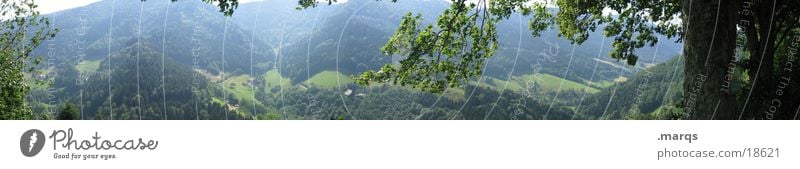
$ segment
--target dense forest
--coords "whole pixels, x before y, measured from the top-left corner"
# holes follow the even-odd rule
[[[800,103],[796,97],[799,73],[791,71],[796,58],[798,24],[781,23],[777,43],[771,45],[769,85],[778,87],[761,87],[754,85],[758,63],[753,63],[756,52],[746,29],[738,29],[735,24],[721,36],[734,36],[715,40],[733,43],[719,48],[729,48],[730,58],[718,59],[713,50],[702,45],[688,46],[691,41],[714,41],[685,29],[686,22],[670,25],[657,21],[689,16],[677,0],[664,1],[664,8],[638,4],[619,10],[611,4],[599,3],[595,6],[558,1],[558,7],[550,6],[522,8],[514,0],[504,5],[477,1],[478,5],[491,5],[490,16],[476,12],[482,9],[457,5],[468,3],[461,0],[402,0],[395,2],[362,0],[326,3],[286,1],[258,1],[226,6],[222,2],[210,4],[199,0],[161,1],[141,1],[105,0],[85,6],[42,15],[58,33],[31,51],[30,56],[41,56],[41,63],[24,73],[24,82],[31,88],[24,98],[31,111],[29,119],[140,120],[167,119],[199,119],[203,120],[298,119],[360,120],[379,119],[453,120],[608,119],[795,119]],[[448,17],[464,15],[463,11],[475,21],[452,19],[471,34],[447,33],[451,28],[442,25]],[[643,18],[656,14],[625,13],[640,8],[663,10],[650,22]],[[719,67],[723,72],[700,74],[695,73],[697,67]],[[704,50],[710,59],[702,60],[712,65],[697,65],[695,54]],[[427,31],[439,32],[428,46],[415,46],[423,43]],[[799,22],[797,14],[782,6],[789,21]],[[708,90],[727,91],[726,97],[701,93]],[[490,22],[491,31],[485,32],[481,26],[469,24]],[[560,17],[584,18],[573,24]],[[709,105],[726,108],[706,112]],[[778,1],[786,6],[798,5],[794,2]],[[605,7],[622,13],[601,12]],[[536,25],[534,20],[551,25]],[[448,43],[437,38],[452,39]],[[496,49],[488,42],[496,42]]]

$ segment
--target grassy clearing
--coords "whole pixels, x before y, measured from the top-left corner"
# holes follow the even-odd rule
[[[520,91],[524,88],[522,83],[519,83],[515,81],[508,81],[495,78],[490,78],[491,82],[497,90],[503,90],[505,86],[505,90],[516,91]]]
[[[221,99],[217,97],[213,97],[211,101],[211,103],[222,105],[225,105],[225,102]]]
[[[561,90],[571,90],[586,91],[590,93],[596,93],[600,91],[600,90],[588,86],[580,83],[554,76],[549,74],[538,73],[536,74],[528,75],[524,75],[514,78],[515,82],[516,81],[522,86],[521,84],[525,84],[531,82],[535,82],[540,86],[542,90],[551,91],[555,91],[559,90],[559,86],[561,86]],[[563,80],[563,85],[561,84]]]
[[[287,78],[283,77],[278,71],[273,69],[264,74],[265,84],[265,89],[269,89],[273,87],[282,87],[285,89],[289,88],[291,85],[291,81]]]
[[[89,61],[91,60],[84,60],[74,67],[82,74],[90,74],[94,73],[99,69],[101,60]]]
[[[471,84],[493,89],[500,91],[505,87],[505,89],[510,91],[519,92],[523,90],[534,82],[539,86],[539,89],[546,91],[557,91],[560,85],[562,90],[577,90],[582,91],[584,90],[590,93],[596,93],[600,91],[596,88],[580,83],[554,76],[549,74],[538,73],[536,74],[531,74],[511,77],[513,78],[508,81],[491,77],[485,77],[483,82],[479,83],[476,81],[471,83]],[[614,83],[605,81],[602,85],[610,85]],[[562,81],[563,79],[563,86],[561,86]]]
[[[525,88],[527,86],[534,82],[539,85],[539,89],[546,91],[557,91],[563,80],[563,86],[561,86],[561,91],[570,90],[586,91],[593,94],[601,91],[596,88],[591,87],[584,84],[561,78],[548,74],[539,73],[541,74],[515,76],[510,80],[508,81],[492,77],[484,77],[482,82],[474,81],[470,82],[470,84],[499,91],[505,87],[506,92],[522,92]],[[450,88],[445,93],[444,91],[443,96],[452,100],[463,100],[469,93],[462,88]],[[604,81],[602,85],[612,85],[612,82]],[[420,92],[416,88],[411,90]]]
[[[252,101],[254,96],[254,92],[252,88],[252,83],[250,75],[240,75],[238,76],[232,77],[223,82],[226,92],[233,94],[236,99],[241,100],[248,100]],[[260,104],[259,100],[255,102]]]
[[[613,85],[614,83],[615,82],[605,80],[596,82],[585,80],[583,80],[584,84],[588,84],[593,86],[597,86],[603,88],[609,87]]]
[[[307,83],[308,84],[318,87],[323,88],[332,88],[336,87],[340,85],[344,85],[349,84],[354,82],[351,78],[345,75],[340,72],[334,71],[324,71],[315,75],[308,80]],[[337,80],[338,77],[338,82]]]

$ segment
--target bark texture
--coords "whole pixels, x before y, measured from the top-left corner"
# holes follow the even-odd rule
[[[683,57],[685,57],[684,98],[684,114],[689,119],[738,119],[739,113],[737,109],[735,94],[721,90],[725,84],[730,62],[735,53],[736,45],[736,23],[738,19],[737,14],[740,5],[739,0],[727,1],[701,0],[684,0],[682,4],[684,35],[684,46]]]

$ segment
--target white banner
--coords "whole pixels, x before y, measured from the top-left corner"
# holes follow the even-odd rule
[[[796,131],[800,128],[800,123],[789,121],[0,121],[0,160],[5,168],[110,168],[329,168],[364,169],[387,168],[407,169],[412,168],[674,168],[797,168],[799,139]]]

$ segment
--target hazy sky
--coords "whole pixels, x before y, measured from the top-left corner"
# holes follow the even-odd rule
[[[84,6],[94,2],[100,1],[98,0],[34,0],[34,1],[38,6],[38,10],[43,14],[47,14],[63,10],[68,9]]]
[[[43,14],[47,14],[63,10],[68,9],[84,6],[101,0],[33,0],[38,6],[38,10]],[[262,1],[260,0],[239,0],[240,3],[244,3],[256,1]],[[124,0],[129,1],[131,0]]]

